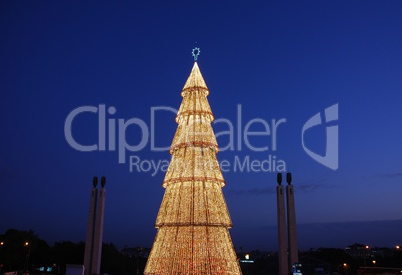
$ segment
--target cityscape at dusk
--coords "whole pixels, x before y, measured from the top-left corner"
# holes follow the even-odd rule
[[[211,125],[220,149],[216,156],[225,182],[222,191],[233,226],[229,231],[235,251],[278,251],[277,209],[277,173],[292,173],[293,179],[298,247],[300,251],[323,247],[344,249],[353,243],[392,248],[402,244],[402,123],[402,1],[385,1],[314,1],[310,2],[238,1],[182,1],[178,2],[126,1],[111,2],[5,1],[0,2],[0,28],[2,35],[0,46],[0,90],[3,95],[0,111],[3,132],[0,147],[0,235],[11,229],[31,231],[50,244],[63,241],[82,242],[86,237],[88,211],[93,176],[106,177],[103,240],[118,247],[152,247],[156,233],[155,224],[165,191],[163,185],[171,157],[169,150],[180,121],[179,111],[185,83],[197,63],[209,93],[207,97],[214,119]]]

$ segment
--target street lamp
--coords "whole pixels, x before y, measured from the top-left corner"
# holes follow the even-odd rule
[[[245,256],[244,256],[246,261],[249,261],[250,257],[250,255],[249,254],[245,254]],[[246,262],[247,275],[249,274],[249,264],[250,263]]]
[[[347,273],[348,273],[348,271],[349,267],[347,263],[343,263],[343,271]]]
[[[30,254],[30,246],[29,242],[25,242],[24,245],[26,247],[27,247],[26,261],[25,264],[25,271],[28,271],[28,266]]]
[[[363,252],[364,256],[363,254],[364,258],[364,265],[366,268],[366,257],[369,256],[370,258],[370,250],[369,252],[370,247],[369,245],[365,245],[365,249],[368,250]]]

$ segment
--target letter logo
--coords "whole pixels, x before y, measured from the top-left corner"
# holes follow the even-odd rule
[[[302,129],[302,144],[303,148],[308,155],[319,163],[333,170],[338,170],[338,126],[326,126],[326,145],[325,156],[322,156],[313,152],[306,147],[304,141],[304,135],[305,131],[311,128],[322,124],[321,116],[320,113],[317,113],[307,121],[304,125]],[[326,123],[338,120],[338,103],[337,103],[325,109],[324,114]]]
[[[71,147],[79,151],[85,152],[89,152],[98,150],[98,146],[97,144],[89,145],[84,145],[80,144],[73,138],[72,131],[72,123],[76,116],[80,114],[85,112],[96,113],[98,112],[98,108],[93,106],[82,106],[77,108],[70,112],[65,121],[64,128],[64,132],[66,140]],[[100,129],[102,125],[100,123]],[[104,109],[104,104],[103,107]]]

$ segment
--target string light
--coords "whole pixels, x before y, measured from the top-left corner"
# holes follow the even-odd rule
[[[170,150],[172,157],[162,185],[166,188],[156,221],[155,226],[158,230],[144,273],[149,275],[184,274],[200,275],[204,274],[217,275],[222,274],[241,274],[240,268],[228,229],[232,227],[232,222],[221,189],[225,184],[216,156],[219,150],[211,124],[214,118],[207,97],[209,92],[196,61],[181,93],[183,99],[176,118],[178,125]]]

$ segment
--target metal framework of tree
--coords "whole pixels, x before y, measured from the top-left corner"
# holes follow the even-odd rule
[[[214,118],[207,98],[209,91],[203,78],[196,61],[181,93],[183,99],[176,118],[178,125],[170,150],[172,156],[170,164],[163,182],[163,187],[166,188],[156,221],[157,232],[144,273],[149,275],[206,274],[242,274],[236,255],[229,232],[232,223],[222,191],[222,188],[225,184],[216,155],[219,150],[211,124]]]

